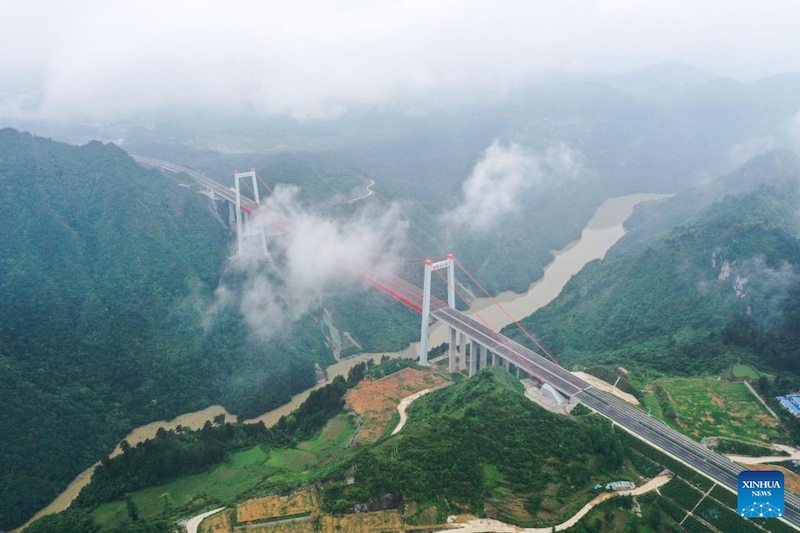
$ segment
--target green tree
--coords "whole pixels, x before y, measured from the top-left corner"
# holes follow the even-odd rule
[[[138,521],[139,517],[138,512],[138,508],[132,497],[130,495],[126,495],[125,499],[127,512],[130,519],[134,522]]]
[[[169,514],[174,507],[174,503],[172,498],[169,493],[164,493],[159,496],[162,507],[164,514]]]

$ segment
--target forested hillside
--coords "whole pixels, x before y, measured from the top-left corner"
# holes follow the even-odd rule
[[[78,520],[101,531],[166,531],[175,519],[192,515],[208,507],[231,506],[255,495],[292,493],[312,485],[321,492],[321,512],[349,515],[355,511],[403,508],[406,521],[415,525],[444,523],[448,515],[466,512],[501,518],[520,525],[544,525],[563,521],[596,495],[593,485],[615,479],[636,479],[639,464],[607,421],[593,416],[566,417],[548,412],[525,397],[522,385],[504,369],[490,367],[473,378],[429,394],[412,405],[407,424],[399,434],[383,437],[376,444],[362,443],[352,445],[359,430],[343,421],[344,393],[357,383],[367,369],[363,365],[355,367],[346,380],[339,378],[313,393],[299,409],[268,430],[262,424],[208,424],[200,431],[160,431],[158,436],[105,462],[69,510],[37,521],[31,530],[45,532],[62,531]],[[174,496],[175,506],[151,505],[146,494],[155,492]],[[398,369],[398,360],[390,360],[369,372],[373,378]],[[240,463],[253,455],[255,459],[248,469]],[[218,469],[228,472],[218,477],[212,472]]]
[[[663,201],[644,204],[638,207],[634,213],[625,223],[627,233],[609,252],[608,257],[618,257],[627,253],[633,248],[670,232],[674,227],[691,223],[703,214],[711,205],[729,195],[739,195],[751,192],[762,185],[782,179],[792,180],[800,176],[800,158],[795,152],[788,150],[772,150],[749,160],[736,170],[696,187],[684,190]]]
[[[0,530],[17,526],[64,488],[70,479],[109,451],[133,426],[221,402],[234,412],[251,416],[287,400],[292,393],[314,384],[313,363],[331,358],[321,333],[310,318],[300,323],[302,333],[289,340],[256,341],[234,308],[219,316],[204,330],[202,318],[224,267],[228,248],[228,233],[208,212],[207,199],[158,172],[143,169],[117,147],[94,142],[77,148],[6,129],[0,131],[0,299],[0,395],[3,399],[0,422],[7,430],[0,435]]]
[[[800,325],[796,311],[800,296],[800,281],[795,273],[800,265],[800,241],[797,236],[798,191],[796,178],[783,178],[745,195],[725,197],[688,225],[676,227],[666,235],[645,246],[634,247],[630,253],[606,261],[592,263],[570,281],[558,299],[523,322],[526,327],[536,332],[550,351],[558,355],[565,364],[611,363],[650,368],[669,373],[700,374],[719,371],[738,358],[756,360],[776,369],[800,372],[800,357],[796,341]]]

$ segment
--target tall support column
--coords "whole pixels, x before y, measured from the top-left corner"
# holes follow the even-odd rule
[[[467,359],[466,347],[467,343],[466,342],[467,338],[463,333],[459,333],[459,352],[460,350],[459,358],[459,371],[462,371],[466,369],[466,357]]]
[[[477,370],[476,365],[477,367],[477,360],[478,352],[480,352],[481,348],[476,342],[472,342],[471,346],[471,350],[469,368],[469,375],[470,377],[474,376]]]
[[[238,175],[238,171],[234,171],[235,191],[235,196],[236,200],[235,207],[236,227],[237,243],[237,255],[241,255],[243,251],[243,214],[241,210],[241,200],[240,183]]]
[[[468,337],[469,355],[470,361],[474,358],[476,358],[480,352],[480,348],[478,348],[477,344],[473,339],[469,338]],[[476,369],[478,369],[477,366]]]
[[[456,305],[455,298],[455,281],[454,258],[454,254],[447,254],[447,267],[448,301],[448,306],[455,309]]]
[[[455,336],[456,330],[450,327],[450,348],[449,353],[447,359],[447,368],[448,372],[453,373],[457,370],[456,361],[457,354],[456,353],[456,349]]]
[[[457,353],[456,335],[457,333],[455,329],[451,328],[449,330],[449,368],[451,373],[456,371],[456,351]]]
[[[420,366],[428,366],[429,337],[430,303],[431,276],[432,268],[432,264],[430,260],[426,260],[424,267],[423,297],[422,308],[422,317],[420,338],[419,351]]]
[[[487,365],[487,355],[488,349],[484,348],[480,350],[480,362],[479,369],[485,369]]]
[[[251,168],[250,174],[252,181],[252,186],[254,193],[254,199],[256,204],[260,205],[260,195],[257,180],[257,174],[255,168]],[[266,256],[268,255],[266,240],[266,236],[264,228],[262,223],[258,228],[262,251],[263,255]]]

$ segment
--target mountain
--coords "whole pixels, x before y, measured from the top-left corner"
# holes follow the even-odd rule
[[[703,214],[711,205],[729,195],[739,195],[751,192],[761,186],[779,179],[791,180],[800,175],[800,157],[794,152],[783,149],[776,149],[752,158],[734,171],[696,187],[684,190],[665,200],[643,204],[637,207],[633,215],[625,222],[626,234],[609,252],[608,258],[618,257],[628,252],[633,248],[666,234],[675,227],[691,223]]]
[[[537,333],[545,345],[567,365],[605,363],[655,370],[672,374],[694,375],[718,372],[740,357],[776,369],[800,372],[800,354],[795,343],[798,329],[797,308],[800,282],[795,273],[800,265],[800,243],[797,223],[798,181],[796,176],[772,181],[747,194],[725,197],[692,221],[613,258],[592,263],[570,281],[554,302],[523,321],[524,326]]]
[[[716,77],[710,73],[692,65],[680,61],[672,60],[649,65],[624,74],[607,75],[599,79],[618,89],[645,101],[662,101],[679,97],[695,87],[712,82]]]
[[[147,422],[222,403],[235,412],[251,416],[284,402],[294,393],[314,384],[314,363],[332,359],[321,332],[310,322],[300,322],[302,334],[265,343],[255,340],[235,310],[222,314],[207,328],[202,321],[222,272],[228,251],[228,233],[208,211],[208,200],[160,173],[142,168],[117,146],[95,142],[82,146],[66,145],[4,128],[0,133],[0,349],[0,394],[3,398],[0,422],[6,429],[0,436],[0,530],[17,526],[52,499],[73,477],[110,451],[130,429]]]

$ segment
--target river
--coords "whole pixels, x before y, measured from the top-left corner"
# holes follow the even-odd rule
[[[542,278],[532,284],[525,293],[503,292],[494,298],[502,303],[505,311],[517,320],[528,316],[554,299],[573,275],[579,272],[587,263],[604,257],[606,253],[625,233],[623,224],[632,213],[635,206],[641,203],[669,197],[665,194],[638,194],[612,198],[603,203],[597,210],[584,229],[580,239],[571,243],[561,250],[553,252],[554,259],[545,269]],[[221,414],[225,415],[226,421],[236,421],[236,416],[226,411],[222,406],[214,405],[202,410],[184,414],[170,421],[156,421],[135,429],[129,433],[125,440],[133,446],[147,439],[154,438],[158,428],[173,429],[179,425],[198,430],[208,421]],[[65,510],[91,478],[96,464],[75,478],[64,491],[50,504],[38,512],[24,527],[40,516]],[[338,362],[326,369],[329,380],[339,375],[345,376],[354,365],[365,360],[378,360],[385,355],[392,357],[417,357],[417,342],[399,352],[364,354]],[[488,298],[479,298],[473,301],[467,314],[472,315],[479,313],[481,318],[497,331],[513,321]],[[268,427],[298,407],[321,384],[293,396],[289,403],[246,422],[264,422]],[[436,324],[430,330],[430,346],[435,346],[448,341],[446,328]],[[112,453],[112,457],[120,452],[119,444]],[[22,528],[17,528],[9,533],[18,533]]]

